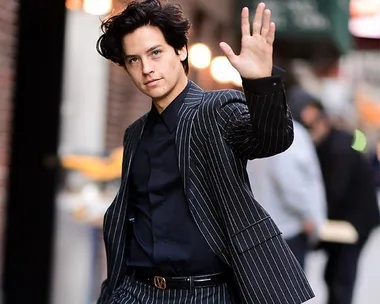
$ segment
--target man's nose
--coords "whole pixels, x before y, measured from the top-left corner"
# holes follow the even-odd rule
[[[152,63],[148,60],[143,60],[142,64],[143,68],[142,71],[144,72],[142,73],[147,75],[153,72],[153,67]]]

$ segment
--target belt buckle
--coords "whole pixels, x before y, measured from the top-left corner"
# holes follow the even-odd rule
[[[154,286],[159,289],[164,290],[167,288],[167,283],[165,278],[160,276],[154,276],[153,283],[154,281]]]

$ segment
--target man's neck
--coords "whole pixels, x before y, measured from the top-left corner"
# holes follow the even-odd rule
[[[153,102],[158,112],[158,113],[162,113],[169,104],[184,90],[188,83],[188,79],[185,75],[185,77],[181,78],[173,90],[167,95],[157,100],[153,100]]]

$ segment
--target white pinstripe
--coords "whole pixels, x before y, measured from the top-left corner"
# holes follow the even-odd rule
[[[267,213],[254,199],[245,170],[247,159],[266,157],[282,152],[291,144],[293,137],[291,116],[284,100],[284,92],[280,87],[269,94],[250,93],[249,88],[245,91],[246,101],[243,92],[231,90],[204,92],[193,83],[180,110],[176,134],[176,142],[179,168],[181,173],[190,211],[201,233],[214,252],[227,264],[232,267],[235,281],[242,303],[267,304],[296,304],[304,302],[314,295],[300,267],[283,239],[277,227]],[[123,283],[126,273],[125,242],[126,238],[125,223],[127,208],[129,162],[140,137],[146,120],[145,115],[127,129],[124,141],[125,146],[122,183],[118,194],[105,215],[104,233],[108,263],[108,278],[103,284],[98,304],[115,303],[195,303],[184,290],[171,291],[169,295],[161,295],[159,291],[150,286],[128,287]]]

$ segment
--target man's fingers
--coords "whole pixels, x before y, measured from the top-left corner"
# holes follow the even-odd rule
[[[235,61],[236,55],[233,51],[231,47],[226,43],[225,42],[221,42],[219,45],[225,55],[231,63]]]
[[[265,37],[268,33],[269,32],[270,24],[271,11],[269,9],[265,9],[264,12],[263,22],[261,30],[261,35]]]
[[[241,28],[242,36],[245,36],[250,35],[250,28],[249,15],[249,11],[247,7],[245,7],[242,9],[241,16]]]
[[[273,22],[271,22],[269,26],[269,30],[266,37],[266,40],[268,44],[273,45],[275,38],[275,23]]]
[[[259,3],[256,9],[256,10],[253,22],[253,34],[259,34],[261,33],[262,23],[263,14],[265,9],[265,4],[263,3]]]

